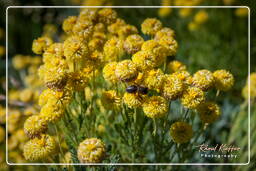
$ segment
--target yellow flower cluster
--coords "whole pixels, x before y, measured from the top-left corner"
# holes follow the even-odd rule
[[[100,139],[94,138],[89,138],[80,143],[78,147],[77,154],[78,158],[81,163],[98,163],[102,161],[105,156],[106,151],[105,146],[105,145]]]
[[[256,73],[254,72],[250,74],[244,87],[242,91],[242,94],[245,99],[248,99],[248,94],[250,94],[250,97],[253,101],[256,97]],[[250,88],[249,90],[249,86],[250,84]]]
[[[219,109],[218,105],[213,102],[208,102],[201,104],[198,108],[198,112],[201,120],[205,123],[212,123],[218,119],[220,115],[220,107]]]
[[[40,136],[30,140],[24,145],[24,155],[26,160],[35,161],[44,159],[50,156],[55,154],[56,150],[56,143],[53,137],[46,134],[41,134]]]
[[[170,134],[174,142],[179,143],[179,144],[186,143],[192,138],[193,134],[192,126],[185,122],[176,122],[172,124],[170,130]]]

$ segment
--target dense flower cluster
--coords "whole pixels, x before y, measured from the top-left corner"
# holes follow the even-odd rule
[[[43,63],[38,70],[38,74],[46,89],[42,90],[40,96],[30,89],[22,90],[18,97],[24,103],[36,101],[38,105],[35,112],[28,117],[24,124],[24,133],[29,139],[24,148],[24,157],[30,161],[42,160],[46,157],[63,151],[56,150],[57,144],[62,142],[58,137],[52,136],[50,128],[59,124],[68,127],[74,126],[75,130],[81,131],[82,135],[69,139],[69,135],[64,135],[70,144],[74,142],[77,152],[76,158],[82,163],[101,163],[106,155],[106,148],[102,140],[93,137],[99,136],[104,137],[104,133],[109,130],[105,128],[105,124],[109,124],[116,118],[119,124],[123,118],[125,127],[135,124],[139,112],[144,114],[154,126],[154,136],[157,132],[156,127],[158,120],[165,120],[170,114],[171,103],[177,100],[183,111],[197,111],[203,124],[213,123],[220,115],[220,108],[214,102],[208,101],[207,92],[216,89],[220,91],[227,91],[234,85],[234,79],[231,73],[225,70],[210,71],[205,69],[201,69],[193,74],[189,72],[189,67],[175,59],[178,49],[178,44],[176,40],[174,30],[163,25],[161,21],[156,18],[147,18],[141,24],[141,32],[145,35],[139,35],[140,31],[134,26],[119,18],[115,10],[107,8],[101,9],[82,9],[78,16],[67,17],[63,22],[62,26],[65,36],[61,42],[55,42],[48,33],[33,41],[32,49],[35,54],[40,55]],[[175,143],[188,143],[193,136],[192,126],[186,122],[180,121],[184,119],[182,115],[177,122],[164,126],[170,126],[170,135]],[[14,68],[21,69],[34,64],[38,66],[30,69],[32,74],[37,71],[41,61],[24,60],[24,57],[16,56],[13,60]],[[201,24],[206,21],[207,17],[202,13],[194,19]],[[14,115],[10,115],[13,123],[17,123],[20,114],[14,110]],[[74,162],[74,154],[66,153],[64,159],[69,162]],[[123,132],[121,138],[131,130],[136,132],[137,126],[133,125],[131,129],[117,131]],[[10,93],[10,99],[15,99],[16,93]],[[33,113],[29,109],[26,113]]]

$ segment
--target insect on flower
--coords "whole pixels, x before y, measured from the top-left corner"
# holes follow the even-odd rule
[[[126,92],[131,93],[139,93],[145,95],[148,93],[148,88],[146,87],[135,85],[130,85],[132,86],[128,86],[126,89]]]

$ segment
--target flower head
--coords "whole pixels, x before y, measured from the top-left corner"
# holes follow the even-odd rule
[[[141,29],[144,34],[153,35],[162,28],[162,23],[158,20],[155,18],[149,18],[145,19],[141,25]]]
[[[194,109],[198,107],[199,105],[205,101],[205,95],[203,91],[199,88],[195,87],[188,87],[184,92],[181,98],[181,103],[186,107],[190,109]]]
[[[185,122],[175,122],[175,123],[171,125],[170,132],[170,134],[174,142],[179,143],[179,144],[186,143],[193,137],[193,133],[192,126]]]
[[[105,9],[101,9],[98,13],[98,18],[99,22],[109,25],[115,22],[117,18],[117,14],[116,11],[113,10],[108,8],[103,8]]]
[[[115,73],[117,62],[111,62],[107,64],[106,64],[103,69],[103,75],[104,79],[110,82],[110,83],[114,83],[118,82],[118,79],[116,75],[115,74]]]
[[[250,94],[250,98],[253,99],[256,97],[256,73],[254,72],[255,73],[251,73],[248,78],[246,84],[243,89],[242,92],[243,97],[246,99],[248,99],[248,94]],[[250,91],[248,91],[248,87],[250,83]]]
[[[95,22],[97,19],[97,11],[96,9],[88,8],[90,9],[86,8],[84,9],[82,9],[79,15],[78,20],[80,22],[90,20],[88,21]]]
[[[167,54],[167,49],[163,46],[157,42],[158,41],[152,39],[152,40],[145,41],[142,45],[141,49],[143,50],[141,51],[149,51],[153,54],[154,54],[157,59],[157,66],[159,66],[166,60]]]
[[[32,116],[31,116],[25,121],[24,126],[24,131],[29,138],[32,138],[38,136],[43,133],[47,130],[47,122],[44,118],[39,115],[34,115]]]
[[[55,122],[59,120],[59,119],[63,117],[64,113],[64,106],[59,102],[55,99],[49,99],[47,103],[42,107],[40,113],[40,117],[41,115],[43,119],[49,122]]]
[[[215,82],[215,87],[219,90],[224,91],[228,91],[234,84],[234,78],[232,74],[228,71],[224,70],[218,70],[214,72],[213,75]]]
[[[125,49],[127,53],[132,54],[136,53],[137,52],[141,49],[142,43],[143,45],[144,40],[141,36],[137,34],[133,34],[133,35],[128,36],[125,41],[124,44],[124,49]]]
[[[123,102],[130,108],[136,108],[141,106],[144,100],[144,95],[142,95],[135,93],[129,93],[125,92],[123,96]]]
[[[39,37],[39,38],[33,41],[32,47],[32,51],[36,54],[41,54],[53,43],[52,39],[51,39],[48,37]]]
[[[72,33],[72,30],[75,24],[76,24],[77,18],[76,16],[69,16],[69,17],[65,19],[62,25],[62,29],[68,34]]]
[[[194,21],[199,24],[201,24],[207,21],[208,19],[208,15],[206,11],[202,10],[201,10],[197,12],[194,17]]]
[[[146,99],[146,100],[143,104],[143,111],[147,117],[152,118],[159,118],[163,117],[167,114],[168,108],[167,102],[163,97],[159,96],[153,96]]]
[[[176,55],[177,50],[178,46],[178,44],[176,40],[172,37],[167,36],[163,36],[159,41],[159,45],[160,44],[163,46],[167,49],[167,54],[168,56],[172,56]]]
[[[147,88],[148,87],[150,89],[154,89],[158,91],[160,91],[161,88],[164,80],[164,74],[161,69],[155,69],[147,71],[145,75],[144,82]]]
[[[104,58],[106,62],[109,62],[116,61],[122,56],[123,52],[123,40],[119,39],[116,37],[112,37],[112,38],[108,40],[105,44],[103,48],[104,52]]]
[[[168,67],[171,73],[182,71],[185,71],[186,69],[186,64],[185,66],[182,62],[175,60],[171,61],[168,65]]]
[[[77,23],[73,26],[72,31],[74,34],[80,37],[85,40],[89,40],[88,39],[91,35],[93,31],[93,22],[89,20],[82,20],[84,21],[75,22]]]
[[[156,33],[154,39],[156,40],[160,40],[161,38],[166,36],[170,37],[174,37],[175,33],[174,32],[171,28],[165,27],[163,28],[157,32]]]
[[[200,70],[196,72],[193,76],[193,85],[194,85],[199,88],[200,88],[204,91],[205,91],[211,88],[214,84],[214,79],[213,75],[210,71],[203,69],[205,70]]]
[[[112,34],[117,35],[118,33],[118,31],[121,27],[126,25],[125,21],[119,18],[118,17],[115,23],[113,23],[107,27],[108,32],[110,32]]]
[[[86,139],[82,142],[79,145],[77,151],[78,158],[81,163],[98,163],[102,161],[104,157],[106,152],[105,145],[100,139],[94,138],[90,138]]]
[[[44,159],[51,156],[52,155],[54,155],[56,151],[56,143],[53,137],[50,136],[46,134],[41,134],[40,136],[30,140],[24,145],[24,156],[26,160],[34,161]]]
[[[177,77],[174,75],[166,75],[164,81],[162,88],[162,92],[163,96],[167,98],[167,99],[174,100],[178,98],[182,93],[184,89],[184,86],[182,80],[181,80]]]
[[[218,105],[216,103],[212,102],[206,102],[202,104],[198,107],[197,111],[198,110],[200,118],[204,123],[212,123],[218,119],[220,115],[220,109]]]
[[[102,93],[102,97],[101,101],[103,106],[105,107],[103,108],[110,109],[118,109],[120,105],[121,99],[117,94],[118,93],[114,90],[108,90],[110,91],[105,91]]]
[[[150,51],[139,51],[133,55],[132,58],[133,63],[135,63],[138,68],[138,69],[143,70],[147,70],[152,69],[156,67],[157,67],[158,63],[156,55],[155,55]]]
[[[138,34],[138,31],[136,27],[135,26],[126,24],[127,25],[121,26],[121,27],[118,31],[117,33],[119,38],[123,39],[127,38],[127,36],[134,34]]]
[[[83,41],[83,39],[77,36],[71,36],[65,40],[63,45],[64,49],[64,54],[67,59],[67,60],[74,61],[80,61],[87,56],[89,51],[87,46]]]
[[[122,61],[118,63],[117,62],[115,73],[119,80],[120,79],[122,81],[127,81],[125,82],[132,80],[136,78],[138,73],[136,65],[130,60],[124,60]]]

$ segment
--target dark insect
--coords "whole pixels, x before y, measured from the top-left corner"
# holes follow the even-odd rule
[[[130,93],[139,93],[144,95],[148,93],[148,89],[149,88],[140,86],[134,85],[130,85],[132,86],[128,86],[126,89],[127,92]]]

